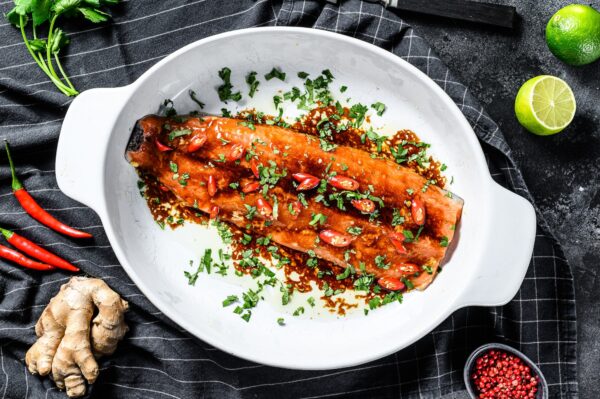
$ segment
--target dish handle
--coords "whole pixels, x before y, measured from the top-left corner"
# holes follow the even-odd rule
[[[62,125],[58,143],[55,168],[58,186],[64,194],[94,209],[98,214],[102,215],[104,206],[99,200],[104,197],[102,191],[104,176],[104,161],[110,136],[119,111],[126,101],[125,88],[99,88],[85,91],[76,97],[69,107]]]
[[[517,293],[524,279],[532,257],[537,225],[535,211],[532,205],[522,197],[493,182],[490,224],[491,228],[487,232],[487,247],[483,248],[483,255],[481,259],[486,259],[486,264],[479,268],[480,272],[474,277],[465,293],[460,307],[469,306],[499,306],[508,303]]]

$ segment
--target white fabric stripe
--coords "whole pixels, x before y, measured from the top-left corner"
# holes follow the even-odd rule
[[[122,384],[112,383],[104,383],[98,385],[108,385],[117,387],[122,388],[129,389],[137,391],[148,392],[157,393],[171,398],[178,399],[183,399],[179,397],[162,391],[151,389],[135,387],[130,386]]]

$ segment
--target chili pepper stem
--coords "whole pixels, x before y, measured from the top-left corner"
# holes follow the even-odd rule
[[[7,230],[3,228],[0,228],[0,233],[8,240],[12,237],[14,233],[11,231]]]
[[[5,144],[5,148],[11,172],[12,178],[12,188],[13,192],[23,188],[22,184],[19,180],[16,174],[13,162],[9,148],[8,140],[4,139]]]

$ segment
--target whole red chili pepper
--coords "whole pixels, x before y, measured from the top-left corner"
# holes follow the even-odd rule
[[[80,269],[65,260],[46,250],[29,240],[11,231],[1,228],[0,229],[0,233],[5,237],[8,242],[20,250],[32,257],[35,258],[55,267],[71,271],[78,272]]]
[[[38,262],[28,258],[19,252],[5,246],[0,245],[0,257],[6,259],[26,268],[37,270],[51,270],[55,269],[53,266],[43,263]]]
[[[43,209],[26,190],[18,179],[16,175],[9,149],[8,143],[5,139],[5,146],[12,176],[12,189],[15,196],[25,211],[36,220],[46,226],[62,234],[75,238],[92,238],[91,234],[77,230],[59,221]]]

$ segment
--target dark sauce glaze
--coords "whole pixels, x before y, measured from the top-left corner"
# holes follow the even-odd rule
[[[441,173],[441,163],[427,155],[426,164],[409,159],[426,148],[415,133],[409,130],[402,130],[381,142],[379,152],[375,142],[365,137],[365,130],[352,127],[338,127],[347,120],[337,120],[330,118],[340,111],[334,106],[313,109],[289,127],[306,134],[319,137],[318,125],[325,120],[331,123],[334,132],[327,139],[334,144],[349,146],[363,150],[382,158],[396,160],[391,149],[401,148],[407,150],[403,156],[408,159],[403,165],[417,172],[442,189],[446,185],[446,179]],[[318,265],[311,267],[307,266],[310,256],[305,253],[278,246],[278,252],[274,255],[268,251],[266,246],[257,244],[255,236],[249,244],[242,244],[244,234],[253,234],[229,223],[221,222],[227,225],[232,234],[230,247],[234,268],[241,273],[250,274],[252,269],[241,266],[242,253],[249,249],[272,264],[282,268],[286,277],[282,283],[287,284],[291,291],[304,293],[312,291],[311,282],[316,284],[321,290],[328,288],[330,292],[338,293],[355,289],[352,279],[337,279],[336,275],[342,273],[345,269],[319,258]],[[163,187],[151,175],[140,175],[144,183],[143,194],[153,217],[162,228],[168,226],[174,229],[182,225],[186,221],[206,225],[210,222],[207,214],[202,213],[181,204],[171,192]],[[356,303],[348,303],[343,297],[322,295],[320,299],[329,311],[344,316],[347,311],[358,306]],[[246,110],[237,115],[237,119],[252,120],[256,123],[263,123],[267,120],[275,120],[275,117],[259,113],[254,110]],[[375,297],[384,298],[387,292],[383,290],[379,293],[355,290],[355,297],[367,303]],[[239,174],[234,181],[252,178],[251,172],[247,171]],[[275,257],[285,258],[290,261],[281,265]],[[347,211],[356,213],[356,217],[365,217],[349,206]],[[382,219],[389,223],[390,215],[383,214]],[[343,115],[348,118],[349,110],[344,107]],[[315,169],[321,170],[323,165],[315,165]]]

